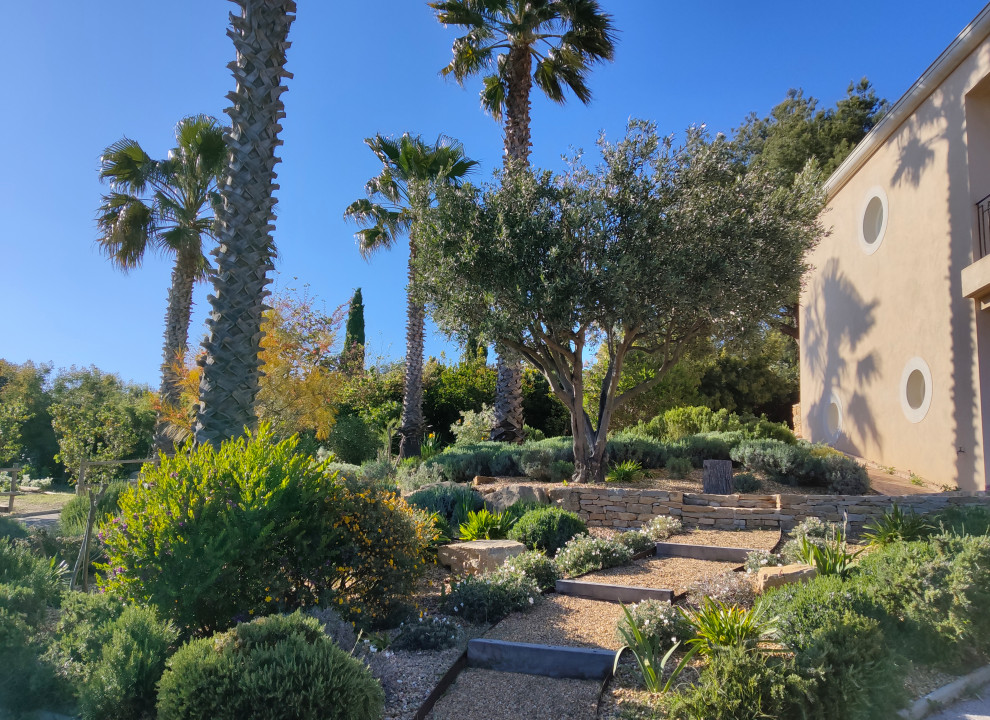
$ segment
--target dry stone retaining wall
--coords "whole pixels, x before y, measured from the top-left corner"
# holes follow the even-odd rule
[[[925,513],[935,512],[949,506],[990,505],[990,499],[985,492],[924,494],[899,496],[813,495],[720,495],[626,488],[608,488],[570,485],[553,487],[549,491],[550,500],[566,509],[576,512],[591,526],[637,528],[659,514],[679,517],[686,526],[721,529],[779,529],[787,531],[806,518],[814,517],[833,522],[849,521],[850,534],[857,534],[871,518],[878,516],[895,504],[904,510]]]

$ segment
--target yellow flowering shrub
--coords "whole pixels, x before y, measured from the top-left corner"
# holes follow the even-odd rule
[[[258,616],[314,605],[331,605],[363,626],[381,624],[408,595],[426,563],[425,552],[434,532],[431,520],[408,506],[394,491],[352,483],[332,472],[330,465],[298,452],[296,437],[276,443],[270,428],[262,427],[257,433],[224,443],[218,451],[208,445],[184,450],[144,470],[145,486],[131,489],[120,499],[121,514],[99,526],[108,560],[101,568],[101,589],[118,597],[156,605],[187,634],[214,632]]]

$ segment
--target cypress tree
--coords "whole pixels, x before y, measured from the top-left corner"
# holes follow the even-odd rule
[[[361,288],[357,288],[351,300],[346,323],[344,350],[344,365],[348,372],[353,374],[362,372],[364,367],[365,326],[363,301]]]

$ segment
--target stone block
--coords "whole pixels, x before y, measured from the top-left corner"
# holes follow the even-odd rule
[[[544,488],[530,485],[511,484],[485,496],[485,504],[491,511],[500,512],[519,501],[545,503],[549,503],[549,496]]]
[[[477,487],[481,486],[495,484],[500,480],[496,477],[484,476],[475,476],[472,482],[472,486]]]
[[[815,567],[799,564],[774,567],[763,567],[757,572],[754,584],[757,592],[762,593],[769,589],[789,584],[808,581],[816,577],[817,571]]]
[[[503,564],[506,559],[521,554],[526,549],[524,544],[509,540],[477,540],[475,541],[455,543],[439,547],[438,552],[438,558],[440,563],[450,568],[454,574],[476,574],[494,570]]]

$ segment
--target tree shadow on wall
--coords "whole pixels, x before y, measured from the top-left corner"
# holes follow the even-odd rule
[[[822,378],[823,388],[821,395],[810,404],[808,418],[815,427],[811,429],[814,437],[828,434],[824,427],[824,420],[833,390],[841,398],[846,398],[843,409],[842,434],[835,445],[851,453],[861,455],[866,441],[880,445],[881,437],[863,390],[875,381],[880,371],[878,360],[872,351],[854,364],[842,353],[853,354],[876,322],[875,311],[878,301],[865,302],[851,282],[840,272],[838,261],[831,259],[810,290],[817,302],[805,304],[802,322],[807,331],[805,349],[808,367],[814,376]]]

